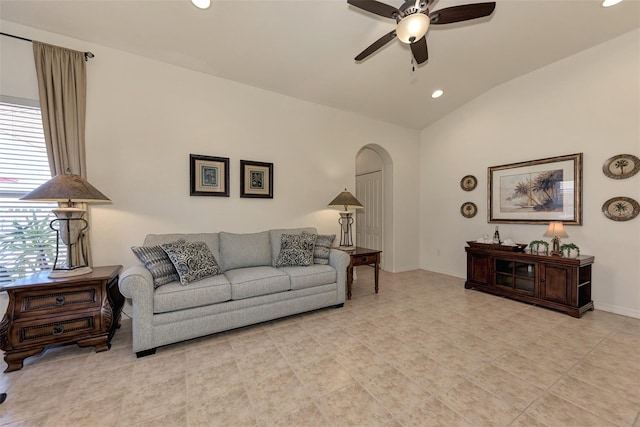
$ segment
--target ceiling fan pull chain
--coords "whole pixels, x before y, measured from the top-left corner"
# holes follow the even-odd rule
[[[415,72],[415,66],[413,57],[412,56],[411,61],[412,72]]]

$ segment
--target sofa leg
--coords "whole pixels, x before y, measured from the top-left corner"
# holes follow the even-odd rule
[[[153,349],[143,350],[145,351],[136,352],[136,357],[139,358],[155,354],[156,350],[156,348],[151,348]]]
[[[335,309],[342,308],[344,305],[344,303],[336,305],[334,305],[333,308],[337,308]]]

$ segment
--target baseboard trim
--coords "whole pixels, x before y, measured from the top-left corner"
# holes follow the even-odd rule
[[[425,268],[421,267],[420,269],[424,271],[436,273],[451,276],[456,278],[465,279],[467,277],[463,274],[465,273],[461,274],[458,272],[453,272],[439,269],[435,268]]]
[[[635,310],[623,307],[615,306],[606,304],[602,304],[595,301],[594,304],[596,310],[600,310],[629,317],[636,318],[640,319],[640,310]]]

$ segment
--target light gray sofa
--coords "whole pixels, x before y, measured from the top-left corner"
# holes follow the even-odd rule
[[[157,347],[236,328],[330,306],[341,307],[345,301],[346,273],[350,257],[344,252],[331,248],[328,265],[314,264],[304,267],[295,266],[275,267],[279,255],[282,234],[317,233],[315,228],[300,228],[296,229],[277,229],[250,234],[216,233],[147,235],[143,246],[152,246],[176,241],[181,238],[188,242],[205,241],[224,273],[183,285],[178,281],[166,284],[155,289],[151,272],[142,265],[130,267],[120,276],[119,287],[122,294],[132,300],[133,350],[139,357],[154,353]]]

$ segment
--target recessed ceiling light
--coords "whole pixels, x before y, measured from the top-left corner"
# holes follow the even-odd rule
[[[210,7],[211,5],[211,0],[191,0],[192,4],[198,8],[201,9],[206,9]]]
[[[432,98],[438,98],[444,94],[443,90],[437,89],[439,90],[435,90],[432,94]]]
[[[613,6],[621,2],[623,0],[604,0],[602,4],[603,7],[608,7]]]

